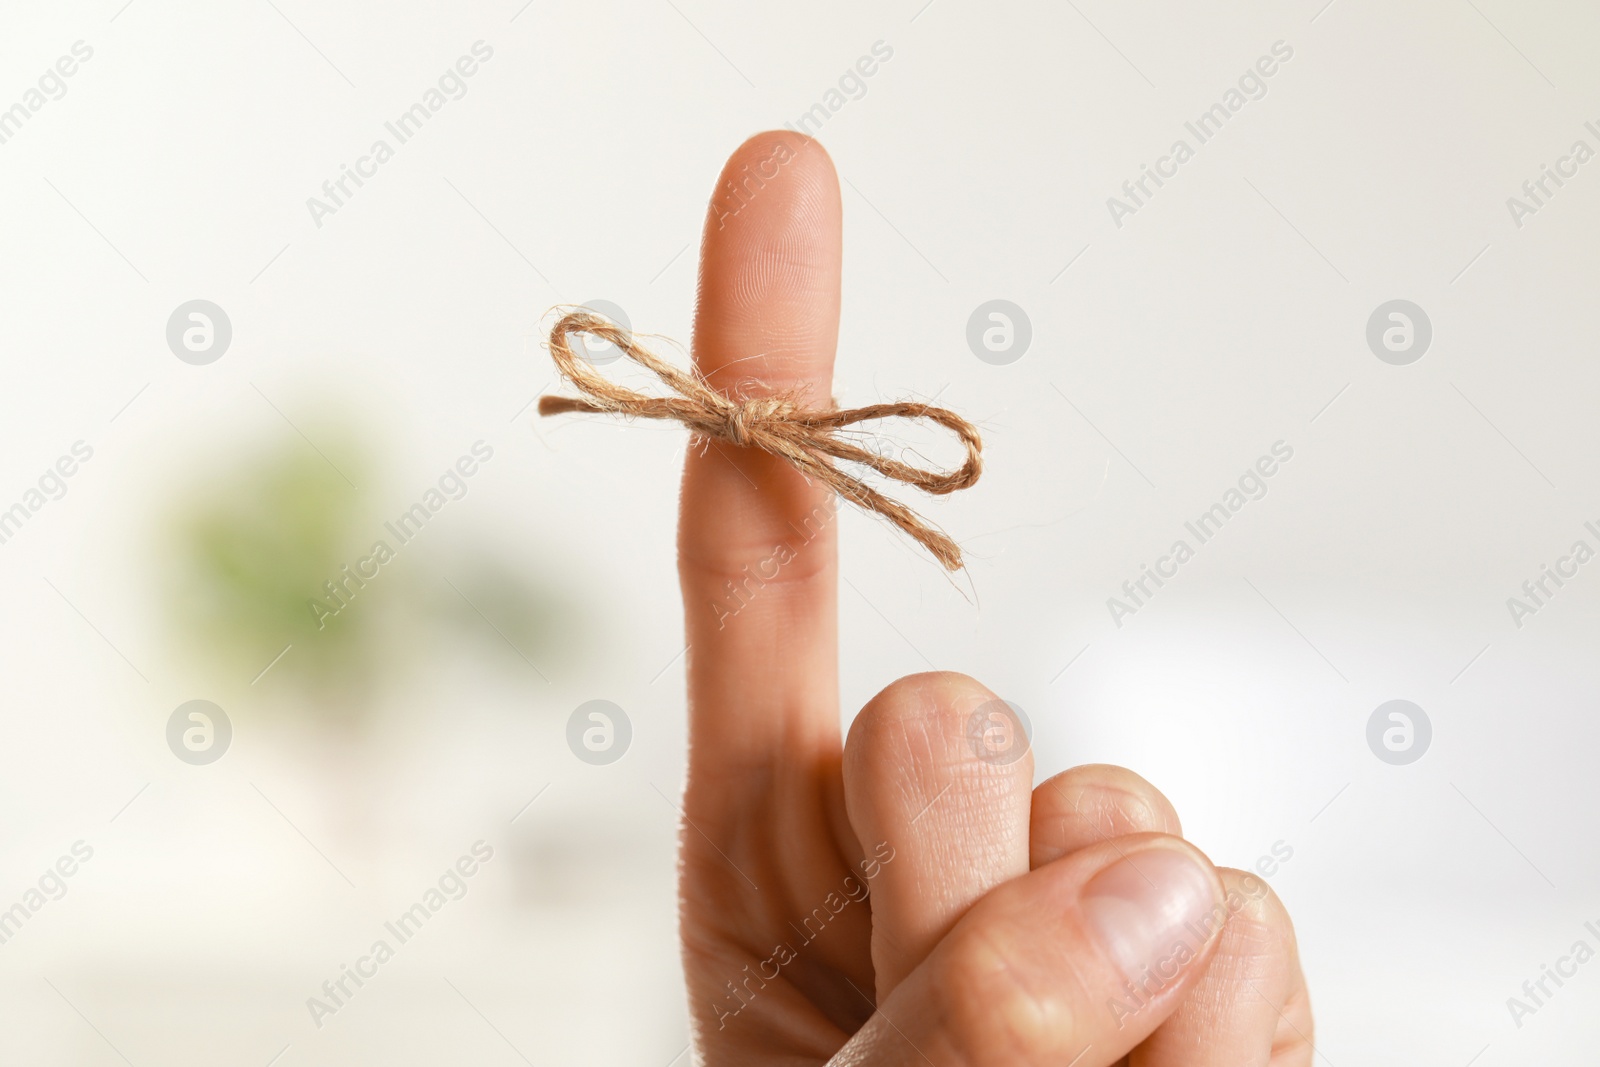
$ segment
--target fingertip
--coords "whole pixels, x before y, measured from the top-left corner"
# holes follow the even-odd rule
[[[703,235],[694,349],[697,367],[721,390],[748,378],[756,392],[806,387],[823,399],[829,394],[837,335],[842,253],[842,212],[837,174],[825,149],[811,137],[785,130],[771,130],[751,136],[732,153],[720,173],[708,206]]]
[[[1129,996],[1117,1006],[1118,1028],[1133,1014],[1151,1028],[1182,1001],[1182,992],[1202,974],[1222,939],[1229,916],[1226,887],[1208,855],[1181,837],[1159,833],[1140,833],[1091,847],[1030,874],[1060,878],[1059,894],[1074,900],[1071,912],[1103,962],[1100,974],[1128,982]]]
[[[1164,864],[1169,853],[1174,857],[1168,870],[1177,871],[1179,863],[1199,872],[1193,885],[1205,884],[1217,928],[1227,916],[1216,910],[1226,905],[1227,890],[1219,870],[1204,851],[1183,837],[1159,831],[1144,831],[1101,842],[1056,863],[1062,869],[1088,872],[1085,876],[1088,882],[1118,865],[1136,870],[1143,858],[1160,859]],[[1208,925],[1203,927],[1214,934],[1216,929]],[[1089,893],[1086,883],[1082,892]]]
[[[892,759],[905,760],[911,758],[905,750],[908,736],[924,740],[915,748],[935,758],[916,769],[929,772],[947,769],[954,763],[980,762],[1006,768],[1028,753],[1026,735],[1017,730],[1011,748],[999,755],[974,748],[971,735],[974,717],[991,709],[1001,715],[1012,715],[1007,706],[986,686],[969,676],[952,671],[930,671],[905,676],[889,684],[871,698],[851,723],[845,746],[846,779],[864,762],[880,762]],[[1031,759],[1028,765],[1031,782]]]
[[[1006,707],[989,689],[970,677],[952,672],[930,672],[901,678],[877,694],[853,720],[845,745],[842,768],[847,814],[860,841],[888,841],[898,852],[894,865],[885,868],[873,889],[873,957],[878,993],[885,996],[925,957],[974,902],[995,887],[1027,872],[1027,823],[1032,777],[1031,754],[1025,746],[985,748],[974,721],[1018,739],[1024,736],[1004,714]],[[989,715],[1001,716],[997,726],[987,726]]]
[[[747,138],[730,154],[721,171],[707,209],[706,229],[743,235],[759,226],[766,228],[774,218],[788,217],[805,226],[815,220],[813,212],[839,206],[840,197],[837,173],[829,154],[819,140],[798,132],[780,129],[762,131]],[[759,212],[746,213],[746,208],[755,208],[756,194],[771,189],[785,193]]]
[[[887,685],[870,699],[857,717],[857,723],[872,724],[880,720],[894,722],[935,715],[960,715],[996,697],[986,686],[967,675],[950,671],[928,671],[904,676]]]
[[[1174,807],[1160,790],[1132,770],[1114,765],[1088,764],[1066,770],[1044,781],[1034,790],[1031,817],[1031,863],[1035,868],[1096,842],[1129,834],[1151,832],[1182,836],[1181,822]]]
[[[1292,919],[1286,907],[1267,881],[1256,872],[1227,868],[1219,868],[1229,915],[1226,942],[1221,950],[1226,954],[1250,958],[1259,957],[1298,963],[1298,949]]]
[[[1253,872],[1224,868],[1217,870],[1225,892],[1226,921],[1212,957],[1187,999],[1142,1048],[1143,1064],[1185,1063],[1200,1067],[1222,1067],[1245,1063],[1311,1063],[1312,1018],[1300,966],[1292,922],[1281,900],[1261,876]]]

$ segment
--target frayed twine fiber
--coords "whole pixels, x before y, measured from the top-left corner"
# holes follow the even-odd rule
[[[882,515],[929,550],[950,572],[963,568],[960,547],[910,509],[837,468],[829,458],[863,464],[885,476],[938,496],[973,486],[982,474],[981,439],[974,425],[948,409],[920,403],[900,402],[829,411],[802,410],[792,396],[728,397],[715,390],[697,374],[677,368],[636,343],[631,333],[586,310],[567,312],[552,329],[547,344],[559,372],[588,397],[541,396],[538,409],[541,417],[568,412],[594,412],[679,421],[695,433],[772,453],[859,506]],[[887,418],[928,419],[954,432],[967,450],[966,462],[952,472],[927,471],[869,452],[833,432],[854,423]],[[600,374],[588,360],[574,353],[568,336],[577,332],[609,342],[680,395],[647,396],[615,384]]]

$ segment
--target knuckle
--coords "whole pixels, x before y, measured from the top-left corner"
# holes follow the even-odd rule
[[[936,717],[959,705],[993,698],[988,689],[971,677],[957,672],[945,671],[930,671],[904,676],[884,688],[867,706],[880,708],[879,714],[899,718]]]
[[[900,678],[871,699],[852,723],[845,747],[846,765],[862,765],[887,760],[898,766],[907,765],[973,782],[987,779],[995,790],[1014,791],[1017,781],[1025,777],[1031,790],[1032,765],[1031,752],[1021,726],[990,690],[968,676],[952,672],[929,672]],[[1000,735],[1007,743],[996,751],[991,734],[996,728],[992,719],[1011,730]],[[998,708],[1004,715],[990,714]]]
[[[910,675],[899,679],[883,689],[868,702],[856,720],[863,729],[878,732],[931,731],[941,735],[959,735],[964,729],[967,718],[976,707],[995,698],[989,690],[972,678],[955,672],[936,671]]]
[[[928,672],[906,676],[888,685],[868,702],[852,724],[848,741],[851,745],[877,747],[914,735],[959,737],[972,707],[988,697],[988,691],[971,678],[951,672]]]

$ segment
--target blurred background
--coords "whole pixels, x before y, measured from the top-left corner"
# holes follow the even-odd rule
[[[1600,949],[1600,724],[1600,563],[1600,506],[1593,320],[1600,204],[1600,9],[1504,0],[975,3],[956,0],[756,6],[709,0],[313,4],[300,0],[97,0],[0,10],[0,679],[0,1062],[35,1065],[686,1064],[690,1058],[675,933],[674,838],[684,753],[683,638],[671,547],[682,430],[532,413],[554,376],[540,342],[553,304],[599,302],[639,330],[689,340],[699,226],[721,160],[751,132],[788,124],[819,136],[843,178],[846,252],[839,402],[933,395],[982,425],[988,472],[977,488],[921,508],[962,542],[970,568],[954,580],[885,524],[847,508],[841,517],[845,715],[898,675],[936,667],[973,673],[1030,717],[1040,778],[1077,762],[1121,762],[1167,791],[1199,846],[1234,867],[1277,855],[1270,880],[1296,917],[1326,1064],[1589,1064],[1600,1032],[1600,964],[1586,966],[1529,1013],[1507,1003],[1581,940]],[[429,920],[380,964],[369,953],[400,915],[433,899]],[[1163,585],[1135,583],[1182,539],[1194,552]],[[1230,517],[1203,540],[1186,527],[1219,502]],[[1240,483],[1278,445],[1275,474]]]

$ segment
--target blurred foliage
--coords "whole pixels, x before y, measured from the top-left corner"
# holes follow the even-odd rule
[[[347,430],[324,424],[311,429],[320,453],[295,436],[239,458],[224,471],[180,491],[167,518],[164,542],[170,551],[164,588],[174,635],[187,656],[243,689],[286,646],[292,646],[261,683],[266,691],[289,692],[292,706],[316,716],[360,719],[378,707],[384,688],[427,662],[427,651],[440,649],[441,627],[533,677],[567,627],[556,627],[553,618],[571,618],[544,582],[535,581],[496,553],[478,547],[451,552],[446,530],[460,525],[461,502],[451,502],[407,544],[384,526],[414,501],[390,493],[375,507],[369,487],[385,480],[372,454]],[[362,586],[346,579],[346,569],[369,557],[380,540],[394,553]],[[343,606],[324,586],[345,581]]]

